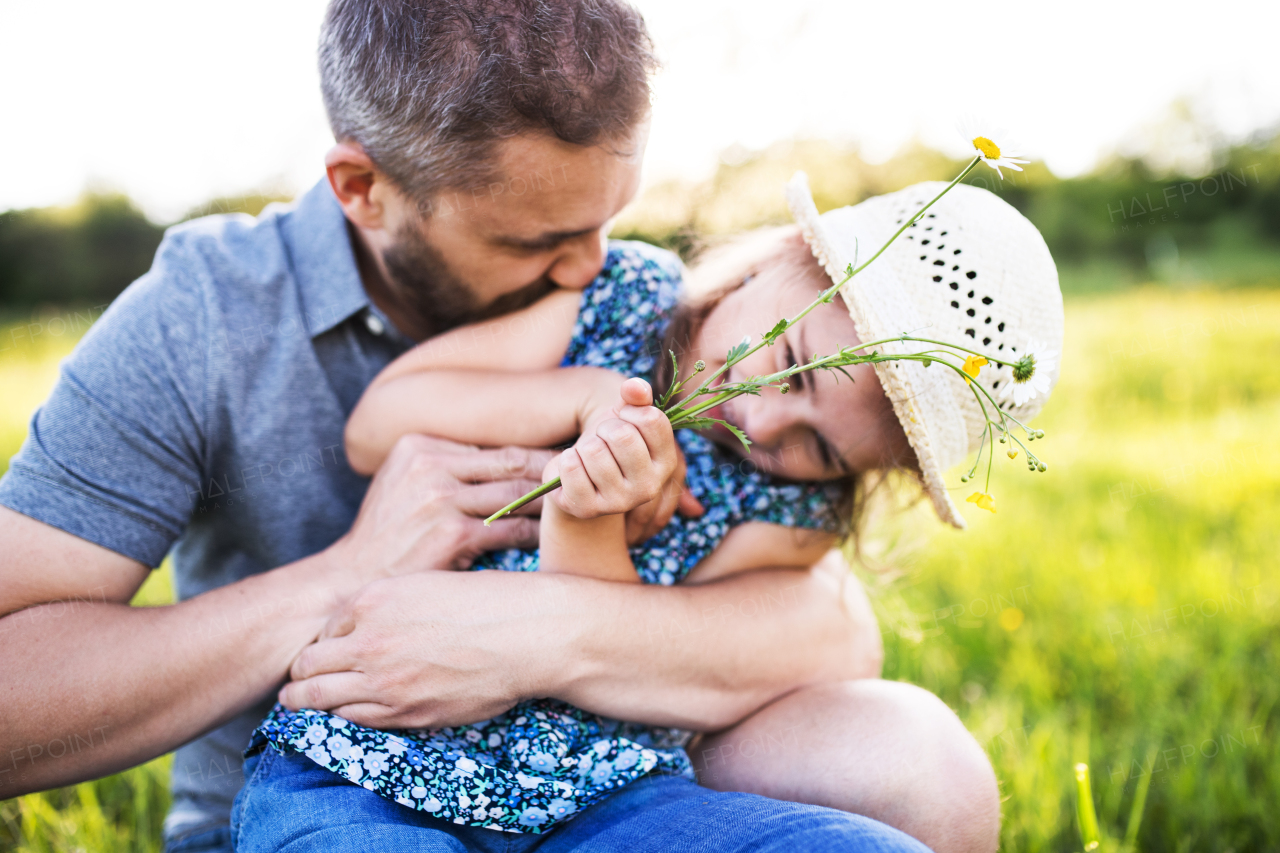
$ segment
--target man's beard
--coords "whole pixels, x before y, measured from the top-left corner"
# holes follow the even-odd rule
[[[409,225],[399,231],[394,244],[383,252],[382,256],[395,297],[404,303],[421,324],[426,337],[432,337],[459,326],[506,314],[532,304],[557,287],[545,274],[531,284],[500,296],[488,303],[482,303],[472,288],[449,268],[441,255],[423,236],[417,228]]]

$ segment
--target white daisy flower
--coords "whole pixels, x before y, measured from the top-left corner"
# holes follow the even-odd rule
[[[1011,402],[1016,409],[1040,395],[1048,395],[1050,388],[1050,378],[1056,367],[1057,353],[1036,339],[1029,339],[1019,353],[1019,360],[1030,359],[1034,369],[1032,375],[1021,382],[1011,378],[1000,390],[998,399],[1002,402]]]
[[[1002,166],[1017,171],[1022,171],[1021,166],[1029,162],[1016,149],[1016,145],[1001,128],[987,127],[973,120],[965,120],[961,125],[960,132],[986,164],[995,170],[1003,181]]]

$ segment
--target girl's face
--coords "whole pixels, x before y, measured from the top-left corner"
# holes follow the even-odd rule
[[[740,427],[752,442],[749,458],[767,473],[798,480],[824,480],[842,478],[858,472],[898,465],[914,466],[914,455],[872,365],[857,365],[845,369],[853,381],[838,372],[815,370],[792,376],[788,395],[767,387],[757,396],[741,395],[706,413]],[[759,274],[728,295],[711,311],[698,334],[695,350],[711,372],[724,365],[726,352],[750,329],[754,342],[780,318],[794,316],[814,299],[827,278],[812,260],[810,273],[802,276]],[[838,297],[829,304],[819,306],[775,342],[733,366],[725,375],[726,382],[740,381],[754,375],[765,375],[860,342],[844,302]],[[708,434],[721,444],[745,454],[739,440],[721,427]]]

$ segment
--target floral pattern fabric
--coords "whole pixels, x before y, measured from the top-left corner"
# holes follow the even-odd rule
[[[303,754],[329,771],[401,804],[461,824],[540,834],[619,788],[651,772],[693,776],[684,747],[690,733],[607,719],[551,698],[524,702],[493,718],[475,724],[431,730],[382,731],[360,726],[321,710],[290,711],[278,704],[255,731],[247,754],[271,744],[282,751]],[[746,521],[763,521],[795,527],[837,529],[835,487],[778,482],[694,432],[684,430],[676,435],[687,459],[689,488],[707,510],[699,519],[674,518],[661,532],[630,552],[642,581],[667,585],[678,582],[721,541],[730,528]],[[680,269],[671,255],[643,244],[614,242],[601,275],[585,290],[564,365],[599,365],[629,375],[651,376],[660,340],[679,298]],[[539,566],[536,550],[509,550],[485,554],[472,568],[532,572]]]

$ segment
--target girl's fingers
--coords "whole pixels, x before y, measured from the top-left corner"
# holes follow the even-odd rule
[[[610,419],[597,426],[597,435],[607,446],[631,493],[642,493],[651,497],[654,463],[649,446],[637,428],[629,422],[618,419]]]
[[[630,406],[643,407],[651,406],[653,402],[653,396],[651,387],[647,381],[638,377],[632,377],[624,382],[620,388],[620,392],[623,402]]]
[[[552,493],[558,506],[567,513],[579,517],[595,499],[595,488],[587,474],[575,447],[562,452],[558,460],[559,475],[561,479],[561,489]]]
[[[599,514],[625,511],[629,490],[628,484],[611,445],[602,438],[598,427],[596,435],[583,437],[575,447],[595,491],[593,511]]]
[[[618,418],[632,425],[643,438],[652,457],[661,464],[670,466],[666,473],[674,470],[676,456],[674,434],[669,420],[663,412],[652,406],[626,406],[619,409]]]

